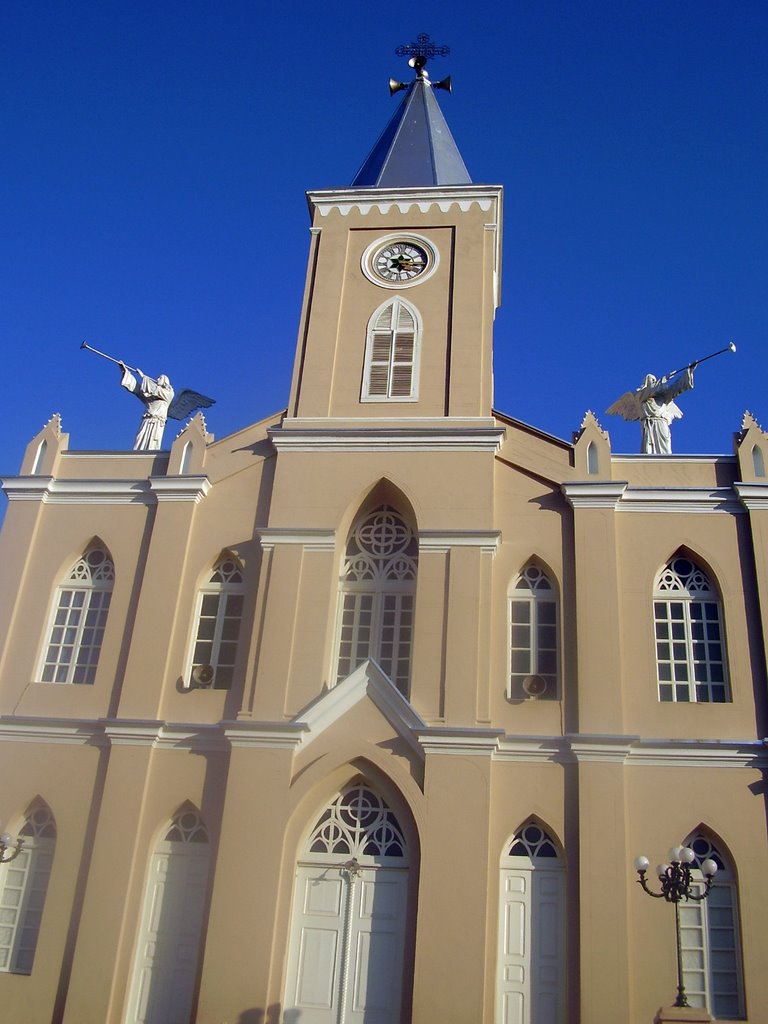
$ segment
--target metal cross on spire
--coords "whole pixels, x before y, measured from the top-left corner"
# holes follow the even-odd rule
[[[418,76],[422,76],[424,68],[428,60],[437,56],[447,56],[450,52],[450,48],[444,45],[439,47],[431,41],[428,33],[420,33],[415,42],[397,47],[395,51],[397,56],[410,58],[409,65],[415,69]]]

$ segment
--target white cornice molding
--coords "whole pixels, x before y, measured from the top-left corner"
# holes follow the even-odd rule
[[[768,510],[768,485],[755,483],[736,482],[733,486],[743,506],[750,511]]]
[[[276,545],[301,545],[308,551],[324,551],[333,550],[335,546],[336,534],[334,529],[327,529],[268,527],[258,527],[254,530],[261,542],[262,548],[266,551],[273,550]]]
[[[70,480],[53,478],[29,477],[8,477],[0,480],[9,500],[38,501],[47,504],[153,504],[155,500],[151,494],[148,480],[112,480],[92,479]]]
[[[483,728],[469,728],[433,727],[417,731],[418,740],[426,754],[433,754],[463,756],[481,756],[490,757],[494,756],[504,735],[503,730],[498,730]]]
[[[628,757],[628,765],[659,766],[671,765],[702,768],[751,768],[765,770],[768,766],[768,752],[763,741],[715,740],[649,740],[639,740],[633,744]]]
[[[627,481],[578,481],[562,483],[561,489],[572,508],[607,508],[619,512],[666,513],[725,513],[730,515],[742,513],[743,509],[732,487],[631,487]]]
[[[483,553],[495,554],[501,542],[501,531],[495,530],[454,530],[450,531],[434,530],[423,530],[418,532],[419,553],[445,553],[455,547],[480,547]]]
[[[611,454],[611,463],[628,465],[640,463],[644,464],[675,465],[709,464],[714,466],[729,465],[736,465],[737,457],[733,455],[717,454],[660,455],[649,455],[641,453]]]
[[[288,722],[279,723],[242,720],[222,722],[224,736],[232,748],[263,748],[296,750],[303,742],[306,726]]]
[[[100,724],[94,720],[62,719],[38,717],[22,717],[2,716],[0,720],[0,741],[45,743],[84,746],[103,740],[103,730]]]
[[[167,477],[151,477],[149,483],[152,491],[155,495],[158,502],[169,501],[191,501],[196,505],[209,493],[212,484],[206,475],[190,475],[189,476]]]
[[[373,211],[386,215],[394,210],[407,215],[415,210],[426,214],[435,207],[445,214],[456,206],[461,212],[466,212],[476,205],[484,212],[494,211],[498,222],[501,214],[502,186],[469,184],[465,185],[391,188],[366,188],[322,190],[312,190],[306,193],[310,209],[316,209],[323,218],[335,210],[345,217],[353,210],[365,215]]]
[[[586,508],[607,508],[616,510],[623,495],[628,486],[626,481],[613,482],[608,481],[593,482],[571,482],[562,484],[561,489],[568,502],[573,509]]]
[[[495,761],[509,761],[523,763],[540,763],[544,762],[563,763],[569,763],[574,761],[574,756],[567,741],[560,737],[542,736],[515,736],[505,735],[499,741],[498,748],[494,756]]]
[[[629,487],[623,495],[619,507],[620,512],[709,513],[742,513],[743,509],[737,500],[734,490],[730,487],[690,487],[635,488]]]
[[[388,451],[407,452],[437,451],[450,452],[487,452],[494,454],[499,450],[504,437],[504,430],[497,428],[453,428],[449,426],[421,428],[395,426],[393,421],[392,427],[323,429],[275,428],[267,432],[277,451],[314,452],[318,451],[339,452],[359,451],[368,452]]]
[[[663,739],[611,734],[551,736],[505,735],[501,729],[430,727],[373,662],[367,662],[340,684],[328,691],[291,722],[254,721],[246,719],[213,723],[181,723],[136,719],[67,719],[39,716],[0,716],[0,742],[12,742],[84,746],[137,746],[186,752],[221,752],[231,748],[275,748],[296,751],[317,737],[362,699],[370,698],[404,741],[421,755],[485,756],[500,762],[535,763],[610,763],[622,766],[768,770],[768,739]]]

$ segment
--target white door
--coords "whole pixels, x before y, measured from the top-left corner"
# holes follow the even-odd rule
[[[301,1024],[401,1024],[402,987],[408,883],[407,854],[404,837],[395,816],[380,796],[361,781],[348,785],[323,812],[308,839],[303,862],[297,865],[283,1016],[287,1018],[293,1013]]]
[[[130,1024],[189,1024],[198,966],[202,920],[208,877],[208,843],[161,842],[152,857],[126,1021]]]
[[[502,866],[498,945],[497,1024],[562,1024],[565,1018],[565,934],[564,930],[565,874],[556,856],[554,845],[538,826],[530,826],[513,840],[513,848],[521,852],[524,846],[535,856],[506,856]],[[526,840],[527,830],[542,838],[537,840],[538,850],[546,847],[553,852],[540,857]]]
[[[407,872],[400,869],[365,867],[353,875],[337,866],[299,865],[297,872],[285,1008],[301,1012],[301,1024],[400,1024],[407,882]]]

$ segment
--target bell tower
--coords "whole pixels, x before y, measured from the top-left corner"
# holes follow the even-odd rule
[[[398,48],[398,55],[407,56],[416,76],[408,84],[390,80],[391,93],[405,92],[401,102],[349,187],[307,193],[311,219],[311,246],[289,407],[283,429],[411,428],[490,427],[492,402],[492,324],[499,300],[502,188],[473,184],[435,97],[436,89],[450,90],[450,78],[432,84],[426,69],[429,59],[448,53],[421,34],[414,43]]]

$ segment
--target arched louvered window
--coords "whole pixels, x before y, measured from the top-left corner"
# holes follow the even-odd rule
[[[242,567],[233,555],[227,553],[217,561],[208,580],[198,593],[196,616],[197,628],[188,673],[190,677],[193,670],[210,668],[212,672],[210,683],[215,689],[230,689],[233,680],[244,598]]]
[[[376,311],[369,322],[366,348],[362,400],[367,401],[398,400],[402,401],[415,400],[418,396],[418,363],[420,336],[420,319],[415,308],[400,298],[395,298]]]
[[[44,682],[86,684],[94,683],[114,582],[114,568],[110,555],[102,546],[95,544],[89,547],[75,564],[57,591],[53,613],[39,678]]]
[[[675,555],[657,577],[654,595],[655,641],[659,691],[659,700],[663,702],[724,702],[731,700],[728,685],[724,628],[721,604],[717,590],[704,571],[685,555]]]
[[[690,1006],[706,1008],[718,1020],[738,1019],[744,1017],[743,972],[739,939],[738,894],[735,875],[729,862],[709,836],[702,832],[697,832],[687,838],[683,844],[693,849],[696,859],[693,865],[697,888],[702,891],[705,883],[699,865],[709,857],[719,866],[713,886],[706,900],[682,902],[679,907],[683,958],[683,981]]]
[[[565,1024],[565,869],[557,845],[545,828],[534,822],[530,822],[519,830],[508,844],[502,857],[498,943],[496,1023],[537,1024],[540,1020],[552,1024]]]
[[[343,679],[368,658],[374,659],[403,694],[407,695],[409,686],[418,550],[418,543],[414,531],[394,508],[384,505],[358,518],[349,537],[340,583],[340,603],[338,636],[337,682]]]
[[[510,699],[522,699],[530,697],[553,699],[558,697],[559,651],[559,615],[558,594],[554,584],[545,571],[534,563],[529,563],[521,572],[509,593],[510,639]]]
[[[38,800],[27,811],[24,824],[19,833],[25,842],[17,857],[0,868],[0,971],[30,975],[32,970],[54,855],[56,839],[56,825],[50,809],[44,801]]]

